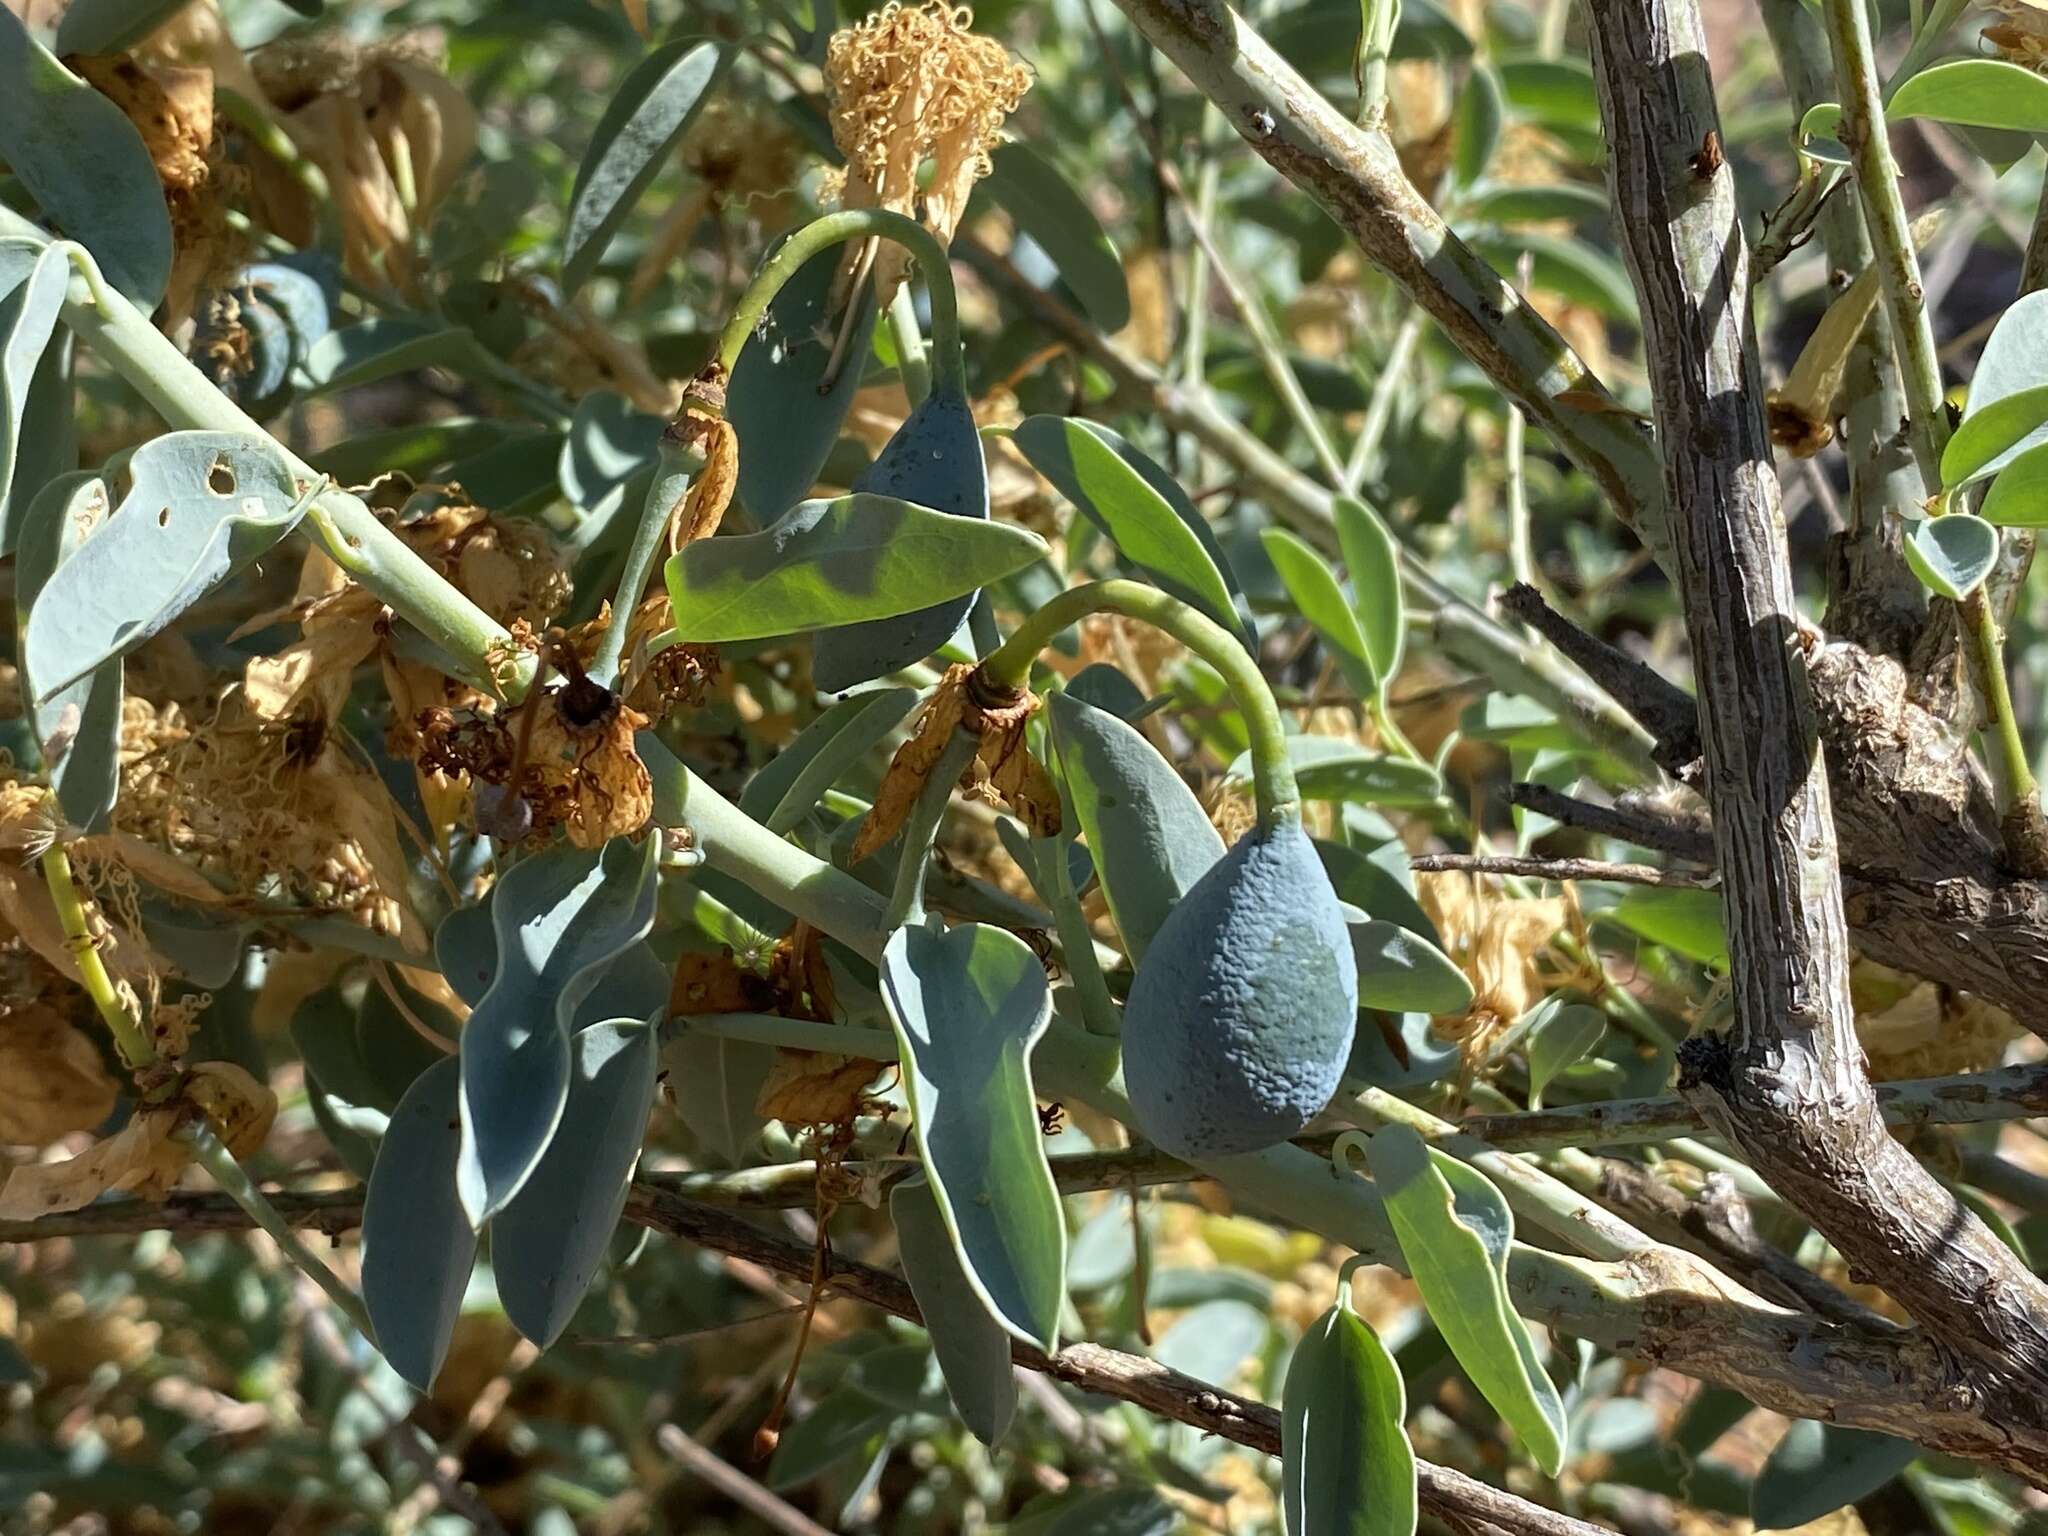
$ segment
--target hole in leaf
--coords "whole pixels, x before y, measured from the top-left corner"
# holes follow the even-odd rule
[[[170,516],[170,510],[167,505],[158,512],[157,522],[160,528],[168,527]]]
[[[208,473],[208,488],[215,494],[225,496],[234,494],[236,487],[236,477],[224,454],[216,457]]]

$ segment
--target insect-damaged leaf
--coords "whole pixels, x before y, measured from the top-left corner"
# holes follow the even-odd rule
[[[896,1030],[905,1089],[930,1185],[969,1281],[995,1320],[1010,1334],[1049,1350],[1055,1348],[1064,1290],[1066,1227],[1044,1150],[1028,1058],[1050,1021],[1051,1001],[1043,970],[1028,946],[1010,932],[979,924],[965,924],[945,934],[920,925],[901,928],[889,939],[881,963],[884,998]]]
[[[461,1149],[457,1181],[463,1209],[479,1228],[521,1190],[558,1130],[571,1081],[570,1030],[578,1007],[612,961],[644,938],[653,925],[659,838],[652,834],[638,846],[620,837],[593,851],[558,845],[528,857],[503,876],[493,892],[491,907],[497,957],[492,983],[467,1021],[461,1035]]]
[[[131,486],[108,522],[52,573],[25,627],[24,652],[40,701],[154,636],[225,578],[276,543],[297,523],[305,508],[301,490],[281,450],[266,437],[186,430],[157,437],[138,448],[126,465]]]

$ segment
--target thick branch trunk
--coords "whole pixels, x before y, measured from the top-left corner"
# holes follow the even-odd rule
[[[1692,1040],[1681,1055],[1681,1090],[1848,1259],[1853,1273],[1886,1287],[1934,1337],[1969,1363],[1958,1379],[1996,1434],[2048,1435],[2048,1290],[1886,1131],[1856,1043],[1834,820],[1791,577],[1748,311],[1747,251],[1736,211],[1732,174],[1718,153],[1720,132],[1695,0],[1591,0],[1589,7],[1618,230],[1639,295],[1666,479],[1670,535],[1694,662],[1717,859],[1723,878],[1735,1019],[1729,1035]]]

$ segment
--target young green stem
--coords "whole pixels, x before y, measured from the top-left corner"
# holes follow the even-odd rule
[[[65,939],[79,971],[80,981],[113,1038],[121,1058],[130,1071],[139,1071],[155,1062],[155,1046],[139,1020],[135,1018],[106,967],[90,927],[88,915],[76,885],[67,852],[61,842],[55,842],[41,857],[41,866]]]
[[[962,728],[955,730],[921,789],[902,831],[899,857],[893,889],[885,917],[885,926],[889,932],[906,925],[921,922],[925,916],[924,893],[931,852],[957,781],[978,748],[978,737]]]
[[[1971,644],[1985,715],[1983,726],[1995,801],[2001,815],[2006,852],[2022,873],[2037,879],[2048,874],[2048,825],[2044,825],[2037,787],[2015,713],[2006,673],[2001,630],[1989,600],[1981,584],[1958,605],[1959,617]]]
[[[883,209],[854,209],[821,217],[791,234],[762,267],[742,295],[720,338],[718,360],[728,374],[776,296],[790,279],[817,253],[845,241],[875,237],[888,238],[908,250],[925,274],[932,306],[933,387],[965,392],[965,373],[956,299],[947,254],[936,238],[913,220]]]
[[[1387,79],[1392,39],[1400,14],[1400,0],[1365,0],[1362,10],[1361,30],[1355,76],[1359,89],[1359,123],[1370,130],[1385,127],[1387,107]]]
[[[675,440],[672,427],[662,438],[657,463],[611,605],[610,618],[588,671],[591,679],[609,688],[617,679],[631,618],[645,591],[649,577],[675,511],[686,494],[701,460]]]
[[[1235,637],[1193,607],[1154,588],[1129,580],[1114,579],[1066,590],[1025,621],[981,665],[982,676],[1012,692],[1026,686],[1034,660],[1059,633],[1093,613],[1113,612],[1149,623],[1179,641],[1220,675],[1244,719],[1249,734],[1259,829],[1269,831],[1281,822],[1300,818],[1299,794],[1289,757],[1282,715],[1258,666]]]
[[[932,384],[931,363],[916,316],[913,297],[909,285],[901,285],[893,297],[886,317],[897,359],[899,377],[910,405],[913,410],[930,395]]]

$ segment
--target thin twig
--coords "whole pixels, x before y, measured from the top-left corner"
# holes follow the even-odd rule
[[[1586,858],[1554,858],[1485,854],[1439,853],[1413,855],[1410,866],[1418,872],[1460,872],[1512,876],[1554,881],[1597,881],[1674,888],[1710,889],[1718,886],[1719,876],[1711,871],[1686,871],[1634,863],[1625,863]]]
[[[833,1536],[830,1532],[764,1486],[728,1463],[673,1424],[662,1424],[655,1432],[655,1443],[665,1453],[781,1536]]]

